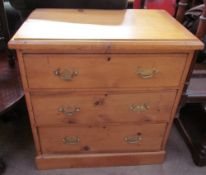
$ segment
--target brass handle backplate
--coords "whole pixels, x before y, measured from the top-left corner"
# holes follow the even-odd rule
[[[70,69],[64,69],[62,70],[58,68],[59,69],[57,69],[53,72],[55,76],[56,76],[65,81],[69,81],[74,80],[72,79],[80,73],[76,70]]]
[[[69,116],[73,116],[78,112],[80,111],[80,108],[78,107],[71,106],[73,107],[69,106],[66,107],[62,106],[60,106],[62,107],[59,107],[58,111],[63,113],[64,115]]]
[[[143,138],[141,134],[137,135],[124,137],[124,141],[128,143],[129,144],[138,144]]]
[[[80,142],[80,138],[75,136],[68,136],[63,138],[63,143],[66,144],[72,145],[77,144]]]
[[[143,112],[149,110],[150,106],[148,104],[144,103],[145,104],[133,104],[130,106],[130,110],[134,111],[135,112]]]
[[[146,79],[154,77],[159,71],[153,68],[154,69],[148,69],[138,68],[137,71],[137,75],[143,79]]]

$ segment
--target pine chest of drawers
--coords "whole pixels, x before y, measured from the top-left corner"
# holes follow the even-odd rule
[[[17,50],[18,60],[29,113],[32,130],[37,153],[36,162],[39,169],[75,167],[107,166],[116,165],[132,165],[156,163],[163,162],[165,155],[165,147],[172,123],[190,66],[193,59],[194,51],[203,48],[202,43],[164,11],[150,10],[87,10],[37,9],[30,16],[10,41],[8,46]]]

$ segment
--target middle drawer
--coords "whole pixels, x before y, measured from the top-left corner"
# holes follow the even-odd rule
[[[133,122],[138,122],[163,121],[165,122],[169,120],[170,115],[173,105],[176,94],[176,91],[167,91],[163,92],[123,92],[87,92],[77,92],[79,93],[71,92],[58,92],[58,94],[50,93],[51,94],[32,93],[31,96],[33,109],[37,125],[57,125],[80,124],[99,124],[110,123]]]

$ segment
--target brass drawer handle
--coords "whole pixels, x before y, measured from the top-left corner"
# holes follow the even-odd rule
[[[64,115],[69,116],[74,116],[78,111],[79,113],[80,109],[79,107],[74,107],[68,106],[66,107],[63,106],[59,107],[58,111],[63,113]]]
[[[80,73],[76,70],[68,69],[64,69],[62,70],[58,68],[59,69],[57,69],[53,72],[55,76],[56,76],[65,81],[69,81],[74,80],[72,79]]]
[[[146,79],[154,77],[159,71],[155,69],[148,69],[138,68],[137,71],[137,75],[143,79]]]
[[[68,136],[64,138],[63,139],[63,143],[66,144],[72,145],[77,144],[80,142],[80,138],[75,136]]]
[[[135,112],[143,112],[149,110],[150,106],[148,104],[144,103],[145,104],[139,104],[141,105],[136,104],[132,104],[130,107],[130,111],[131,110]]]
[[[129,136],[125,137],[124,140],[126,142],[129,144],[138,144],[143,138],[141,134],[137,134],[139,135]]]

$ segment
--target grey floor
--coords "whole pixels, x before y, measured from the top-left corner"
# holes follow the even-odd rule
[[[15,116],[11,121],[5,123],[0,121],[0,157],[3,157],[7,165],[7,169],[4,175],[117,175],[180,175],[206,175],[206,167],[199,167],[195,166],[191,158],[191,156],[187,148],[175,127],[173,127],[168,143],[167,148],[167,157],[165,162],[161,165],[130,166],[120,167],[94,168],[83,168],[73,169],[51,170],[38,171],[35,166],[34,159],[35,152],[34,149],[30,129],[28,126],[28,121],[25,120],[25,117],[19,117]]]

